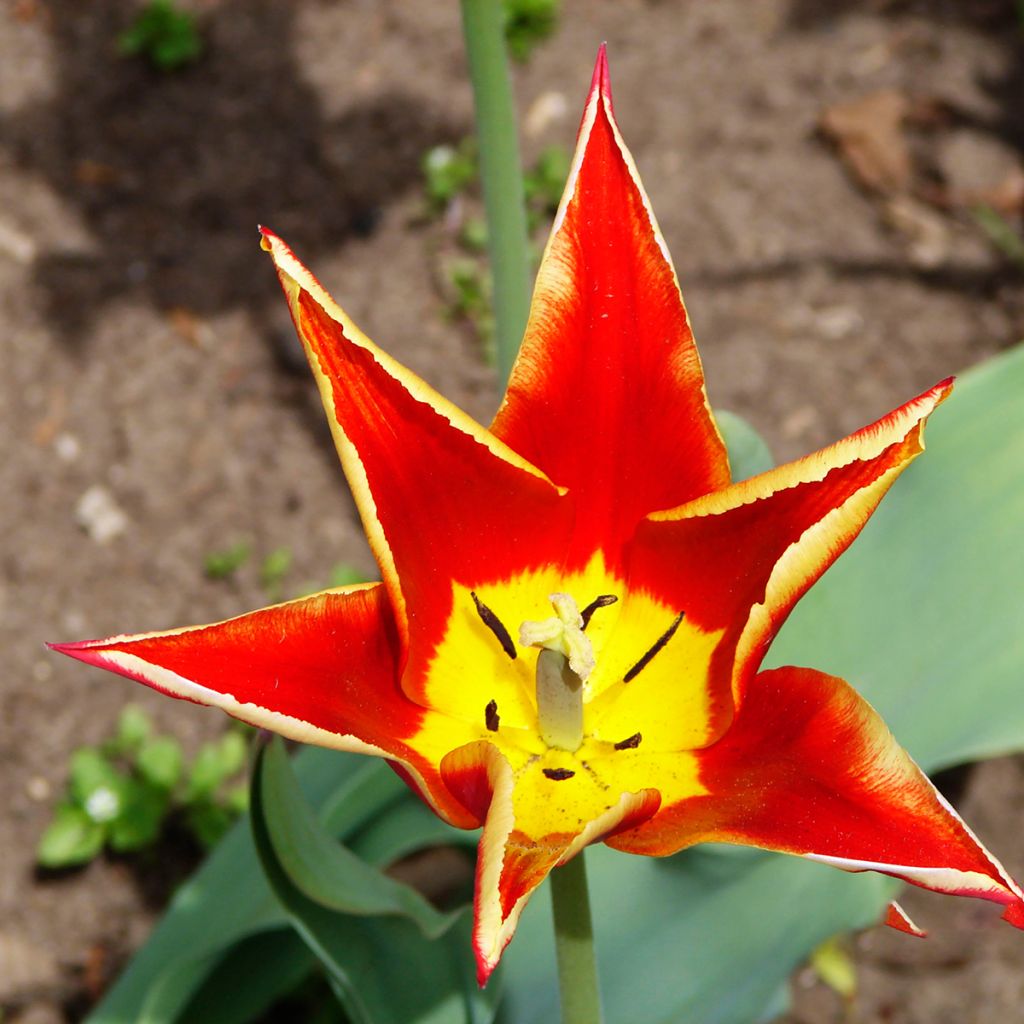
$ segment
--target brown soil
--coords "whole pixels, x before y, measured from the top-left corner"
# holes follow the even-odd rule
[[[417,161],[428,146],[469,132],[472,112],[455,1],[194,0],[209,38],[204,61],[173,76],[118,57],[114,41],[135,7],[129,0],[4,0],[0,10],[0,286],[4,489],[0,493],[0,629],[8,668],[1,680],[0,759],[4,772],[0,861],[0,1003],[17,1007],[13,1021],[54,1022],[84,974],[93,979],[144,939],[155,909],[135,871],[103,859],[81,872],[39,879],[32,856],[74,747],[107,736],[123,703],[136,700],[190,747],[222,728],[219,719],[47,654],[42,642],[222,618],[266,602],[255,558],[231,583],[204,578],[203,556],[246,538],[260,556],[287,545],[295,562],[286,586],[323,583],[339,561],[373,572],[310,382],[297,366],[273,272],[256,245],[255,224],[263,221],[285,236],[371,335],[475,416],[489,417],[497,392],[470,330],[445,322],[433,278],[438,227],[422,223]],[[836,438],[944,377],[1019,339],[1024,313],[1019,276],[990,248],[965,212],[934,205],[935,192],[989,190],[1019,166],[1022,142],[1020,35],[1009,2],[975,0],[923,3],[786,0],[566,0],[561,29],[515,77],[522,112],[556,112],[525,138],[528,155],[553,142],[570,143],[597,43],[609,41],[619,119],[649,188],[700,334],[712,401],[750,417],[784,459]],[[798,977],[796,1021],[986,1022],[1019,1020],[1021,938],[969,903],[913,895],[906,901],[937,933],[927,944],[874,932],[857,945],[862,987],[852,1009]],[[907,126],[914,178],[903,195],[865,194],[815,129],[823,109],[883,89],[933,101],[938,114]],[[1024,822],[1020,765],[1007,761],[983,769],[967,798],[972,821],[1019,875],[1024,867],[1016,839]],[[108,540],[80,525],[82,496],[97,486],[116,508]]]

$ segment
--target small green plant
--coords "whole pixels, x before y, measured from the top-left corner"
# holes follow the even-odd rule
[[[554,145],[544,149],[536,161],[524,174],[524,188],[529,226],[532,233],[548,223],[557,211],[571,164],[571,156],[564,146]]]
[[[355,567],[348,563],[338,563],[332,568],[330,578],[329,587],[342,587],[367,582],[367,578],[365,574]]]
[[[473,326],[481,342],[488,363],[494,365],[494,337],[495,325],[492,307],[492,291],[490,273],[479,260],[458,257],[447,266],[445,287],[450,296],[446,314],[453,319],[462,318],[468,320]]]
[[[290,548],[282,547],[274,550],[265,557],[261,566],[260,575],[262,585],[269,599],[275,601],[281,599],[284,581],[291,567],[292,555]]]
[[[474,136],[465,137],[457,146],[446,144],[434,146],[424,154],[422,161],[426,199],[431,212],[435,214],[442,213],[456,197],[477,184],[479,173],[477,154],[477,144]]]
[[[495,361],[495,322],[492,307],[490,273],[482,258],[487,244],[486,222],[474,212],[479,201],[479,171],[476,141],[471,136],[455,146],[441,145],[428,150],[423,159],[424,189],[428,208],[434,216],[445,215],[460,254],[453,256],[443,253],[439,257],[438,289],[446,303],[445,310],[447,317],[469,321],[479,338],[487,361],[493,365]],[[524,174],[524,189],[529,229],[532,235],[546,227],[557,210],[572,159],[563,146],[552,146],[545,149]],[[455,204],[460,198],[468,201],[456,209]]]
[[[1016,228],[998,211],[987,205],[978,205],[972,209],[971,213],[977,225],[987,237],[990,243],[1008,260],[1016,265],[1018,269],[1024,269],[1024,238]]]
[[[505,32],[506,44],[510,55],[516,60],[522,62],[528,59],[536,45],[553,34],[557,26],[560,4],[560,0],[505,0]]]
[[[247,742],[237,727],[200,749],[187,772],[180,744],[170,736],[154,735],[151,720],[141,709],[130,705],[122,711],[115,736],[100,745],[79,748],[71,756],[66,790],[36,850],[38,863],[45,868],[60,869],[88,863],[105,848],[125,854],[156,846],[169,820],[175,816],[204,848],[214,845],[245,806],[247,789],[237,778],[245,764]]]
[[[117,45],[122,55],[142,57],[158,70],[164,72],[172,72],[198,60],[202,53],[203,44],[194,16],[178,9],[172,0],[152,0],[140,11],[132,25],[118,36]]]
[[[230,548],[208,554],[204,561],[204,567],[205,575],[210,579],[220,580],[229,578],[249,559],[251,552],[250,546],[244,542],[239,542]]]

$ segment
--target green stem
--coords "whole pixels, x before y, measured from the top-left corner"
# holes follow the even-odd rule
[[[584,856],[584,850],[564,866],[553,870],[550,875],[559,984],[563,1024],[600,1024],[602,1017],[595,952]]]
[[[504,38],[504,9],[502,0],[461,0],[463,27],[474,99],[493,286],[496,329],[496,361],[500,378],[506,382],[525,329],[529,309],[530,267],[522,172],[518,145],[517,126]]]

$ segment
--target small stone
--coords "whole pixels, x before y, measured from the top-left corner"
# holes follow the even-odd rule
[[[566,97],[563,93],[555,91],[546,91],[536,98],[528,110],[524,119],[525,134],[530,137],[537,137],[541,135],[551,126],[564,119],[568,111],[568,103]]]
[[[128,525],[128,518],[118,505],[110,492],[104,486],[96,484],[88,488],[79,499],[75,512],[76,520],[97,544],[106,544],[124,532]]]
[[[65,432],[61,432],[54,440],[54,450],[57,456],[61,461],[69,463],[75,461],[81,453],[81,444],[77,437],[72,434]]]
[[[51,799],[52,793],[52,787],[49,781],[45,777],[36,775],[28,779],[25,786],[26,792],[30,799],[38,803],[46,803]]]

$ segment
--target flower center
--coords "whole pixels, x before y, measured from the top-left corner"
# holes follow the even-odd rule
[[[525,621],[519,628],[520,645],[540,648],[536,665],[536,697],[539,731],[542,739],[548,746],[575,752],[583,742],[583,684],[596,666],[592,643],[584,631],[587,622],[571,595],[556,592],[549,597],[556,615],[541,621]]]

